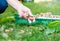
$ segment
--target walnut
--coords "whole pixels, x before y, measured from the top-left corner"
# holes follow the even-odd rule
[[[28,19],[32,21],[36,18],[33,16],[29,16]]]

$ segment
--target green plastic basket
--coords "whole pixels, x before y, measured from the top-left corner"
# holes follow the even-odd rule
[[[60,18],[46,18],[42,17],[38,18],[35,18],[35,22],[33,22],[30,24],[28,20],[26,19],[20,18],[18,14],[16,14],[14,15],[16,20],[15,19],[15,24],[25,25],[37,25],[38,24],[47,25],[51,22],[58,20],[60,20]]]

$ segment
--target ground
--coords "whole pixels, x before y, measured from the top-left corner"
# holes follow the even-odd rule
[[[7,19],[3,19],[10,16],[13,16],[16,11],[17,10],[15,10],[9,5],[5,12],[4,13],[0,15],[0,20],[1,18],[0,23],[0,41],[14,41],[12,40],[19,41],[60,41],[60,32],[58,33],[54,33],[47,35],[46,36],[43,29],[41,32],[41,28],[45,28],[45,26],[41,25],[30,26],[24,25],[25,26],[21,25],[17,25],[13,23],[15,22],[11,21],[7,22]],[[37,3],[39,4],[33,3],[23,3],[24,5],[30,8],[33,14],[38,14],[42,12],[52,12],[54,14],[60,14],[60,3],[58,2],[49,2],[51,3],[47,2],[43,2],[41,3]],[[10,19],[8,20],[12,20],[14,19]],[[2,21],[1,22],[1,20],[2,20]]]

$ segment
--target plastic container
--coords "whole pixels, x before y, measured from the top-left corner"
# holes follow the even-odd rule
[[[26,19],[20,18],[18,14],[16,14],[14,15],[16,20],[15,21],[16,24],[24,25],[39,25],[37,24],[47,25],[51,22],[58,20],[60,20],[60,18],[47,18],[43,17],[35,18],[35,22],[33,22],[30,24],[28,20]]]

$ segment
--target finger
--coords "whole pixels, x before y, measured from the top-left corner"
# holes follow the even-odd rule
[[[23,13],[22,11],[18,11],[19,16],[22,17]]]
[[[33,16],[32,12],[29,10],[28,12],[29,16]]]
[[[27,19],[27,18],[24,12],[22,11],[17,12],[19,13],[19,16],[25,19]]]

